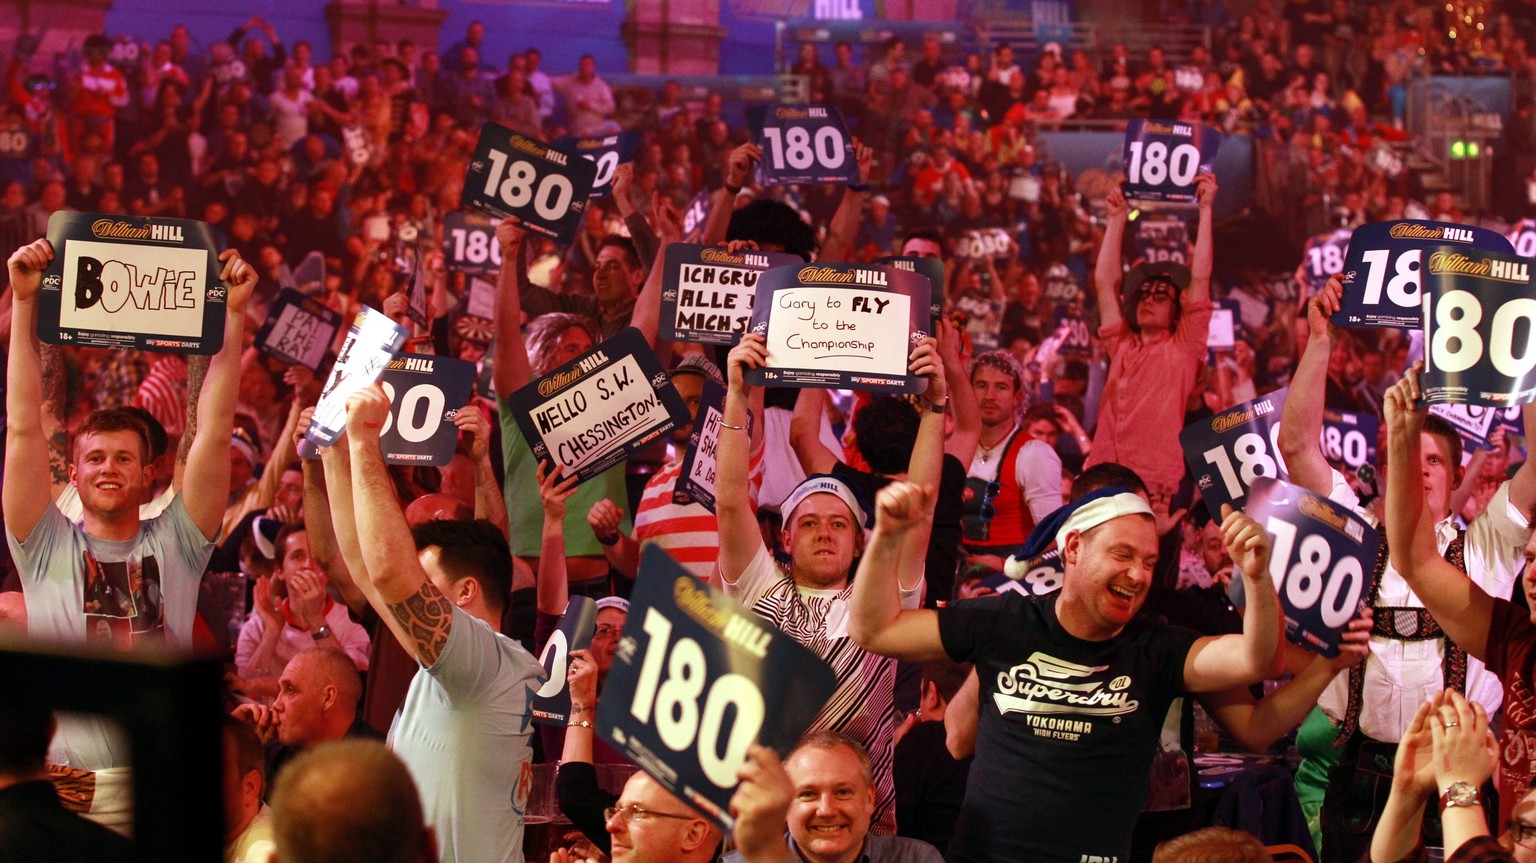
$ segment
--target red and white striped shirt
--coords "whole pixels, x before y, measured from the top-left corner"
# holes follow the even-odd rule
[[[720,581],[715,568],[719,553],[718,523],[715,514],[698,502],[678,503],[675,498],[683,460],[681,453],[649,479],[633,519],[634,527],[633,538],[637,543],[656,542],[696,577],[719,587]],[[749,495],[755,509],[762,478],[763,447],[760,443],[752,452],[749,461]]]
[[[161,423],[169,437],[174,438],[182,434],[187,406],[188,367],[184,358],[177,355],[163,355],[154,362],[137,391],[136,404],[145,410]]]

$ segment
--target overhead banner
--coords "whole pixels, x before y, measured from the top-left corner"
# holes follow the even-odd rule
[[[1277,441],[1282,408],[1289,388],[1283,388],[1236,406],[1215,416],[1185,427],[1179,435],[1188,468],[1212,517],[1220,521],[1222,503],[1241,510],[1250,488],[1261,477],[1288,479]]]
[[[1507,254],[1440,246],[1425,249],[1426,289],[1423,301],[1425,367],[1422,381],[1424,402],[1431,404],[1445,402],[1504,407],[1536,401],[1536,288],[1531,284],[1531,261]]]
[[[574,236],[587,206],[597,171],[596,164],[494,123],[486,123],[482,127],[463,187],[461,201],[466,206],[479,209],[496,216],[516,218],[524,228],[561,241],[568,241]]]
[[[1284,612],[1287,638],[1304,648],[1329,658],[1338,655],[1342,633],[1350,620],[1359,613],[1382,541],[1377,531],[1352,510],[1286,482],[1263,476],[1253,482],[1245,509],[1274,538],[1270,559],[1270,574]],[[1242,578],[1233,578],[1233,584],[1241,588]]]
[[[936,321],[942,316],[945,278],[944,260],[936,257],[888,256],[876,259],[874,263],[881,264],[907,271],[919,273],[928,279],[930,287],[930,315]]]
[[[688,420],[689,411],[641,333],[630,326],[585,354],[515,392],[506,400],[524,436],[538,460],[549,460],[585,483]]]
[[[1127,200],[1182,202],[1195,202],[1196,178],[1199,174],[1212,172],[1221,142],[1221,134],[1214,128],[1192,123],[1135,118],[1128,121],[1123,152],[1126,176],[1123,191]]]
[[[603,198],[612,195],[612,180],[618,165],[634,161],[641,133],[634,131],[626,131],[614,135],[580,138],[565,136],[556,139],[554,145],[563,151],[575,154],[595,164],[597,169],[590,197]]]
[[[713,513],[716,508],[716,475],[717,453],[726,389],[706,379],[696,413],[688,445],[683,460],[673,502],[682,505],[697,502]]]
[[[332,446],[345,428],[346,417],[345,402],[353,393],[379,380],[388,364],[398,354],[410,332],[384,314],[364,305],[355,317],[318,401],[304,437],[316,446]]]
[[[1417,220],[1400,220],[1362,225],[1353,231],[1345,258],[1341,281],[1344,289],[1341,308],[1329,318],[1335,325],[1413,329],[1423,326],[1421,295],[1421,256],[1427,248],[1455,244],[1446,252],[1474,254],[1484,251],[1513,254],[1509,241],[1492,230],[1453,223]]]
[[[694,578],[658,545],[645,546],[625,626],[596,713],[598,736],[643,769],[673,794],[730,832],[735,827],[729,808],[749,746],[757,742],[786,756],[836,689],[834,671],[810,650],[723,593]]]
[[[448,271],[477,275],[485,275],[497,273],[502,266],[501,251],[495,236],[495,229],[501,220],[478,212],[458,210],[444,215],[442,225],[442,253]]]
[[[764,185],[823,184],[846,184],[860,182],[858,167],[850,136],[839,110],[829,105],[768,105],[749,108],[748,119],[752,139],[762,149],[763,157],[759,169]]]
[[[756,289],[760,274],[771,267],[803,264],[799,255],[745,250],[732,254],[716,246],[674,243],[668,245],[665,253],[663,289],[661,297],[661,339],[668,341],[680,341],[732,346],[737,342],[750,323]]]
[[[269,354],[290,365],[301,365],[318,372],[341,324],[342,315],[313,297],[305,296],[296,290],[284,288],[270,309],[267,318],[256,334],[255,343],[259,350]]]
[[[929,279],[912,272],[879,265],[841,264],[814,264],[768,270],[760,278],[751,331],[765,336],[768,355],[766,368],[746,370],[748,381],[755,385],[862,389],[883,392],[920,392],[927,383],[907,373],[910,352],[930,328]]]
[[[572,651],[589,649],[595,632],[597,610],[595,601],[588,597],[575,595],[570,597],[557,627],[546,643],[540,657],[547,679],[543,686],[535,692],[531,705],[533,720],[538,723],[559,726],[567,725],[571,712],[571,702],[567,679]]]
[[[37,332],[43,343],[188,354],[214,355],[222,348],[228,286],[219,279],[222,268],[217,256],[224,247],[224,233],[204,222],[182,219],[141,217],[57,211],[49,219],[47,237],[56,254],[42,276],[38,297]]]
[[[457,446],[458,428],[454,421],[457,411],[469,403],[476,373],[475,364],[458,358],[426,354],[402,353],[387,364],[380,382],[391,403],[391,410],[379,437],[386,462],[393,464],[444,466],[452,461]]]

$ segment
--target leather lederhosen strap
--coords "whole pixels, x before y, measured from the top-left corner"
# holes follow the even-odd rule
[[[1443,685],[1445,689],[1464,692],[1467,672],[1467,653],[1445,636],[1439,624],[1426,609],[1414,607],[1375,607],[1388,558],[1388,548],[1383,535],[1366,602],[1375,610],[1372,635],[1403,641],[1416,641],[1445,638],[1445,647],[1442,662]],[[1345,715],[1334,744],[1341,747],[1357,731],[1363,700],[1363,691],[1366,662],[1361,662],[1350,668],[1348,701]],[[1458,533],[1446,549],[1445,559],[1462,572],[1466,572],[1463,531]]]

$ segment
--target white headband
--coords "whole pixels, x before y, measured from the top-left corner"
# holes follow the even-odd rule
[[[1093,500],[1074,510],[1056,534],[1056,544],[1059,549],[1064,549],[1067,536],[1073,531],[1084,532],[1118,517],[1136,514],[1152,515],[1152,511],[1144,498],[1132,492],[1123,492],[1118,494]]]

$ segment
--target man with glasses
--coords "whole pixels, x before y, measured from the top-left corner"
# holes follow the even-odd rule
[[[717,829],[697,811],[691,809],[642,770],[633,774],[627,782],[616,806],[605,809],[606,828],[611,836],[611,859],[616,863],[704,863],[714,859],[721,837]]]
[[[1112,461],[1129,467],[1144,479],[1155,501],[1173,495],[1184,475],[1184,461],[1179,441],[1187,401],[1206,358],[1211,306],[1209,298],[1213,256],[1212,209],[1218,186],[1212,173],[1197,176],[1198,232],[1190,269],[1168,262],[1143,262],[1124,274],[1122,248],[1130,207],[1119,187],[1112,190],[1106,199],[1108,221],[1095,270],[1095,286],[1101,318],[1099,336],[1112,362],[1099,409],[1097,430],[1085,467]]]

